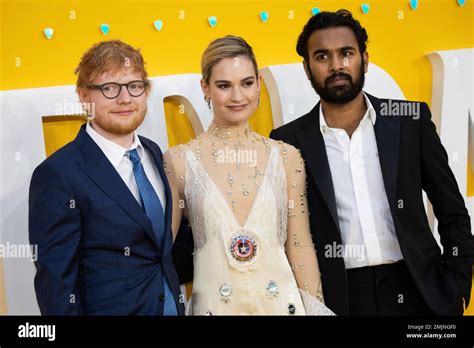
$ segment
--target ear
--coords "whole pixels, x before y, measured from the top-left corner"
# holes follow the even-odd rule
[[[78,87],[76,90],[77,93],[80,101],[82,105],[82,107],[84,111],[87,115],[90,115],[90,107],[91,103],[90,96],[90,90],[86,88]]]
[[[364,72],[366,73],[368,72],[369,56],[368,52],[366,50],[363,54],[364,68]]]
[[[257,87],[260,92],[260,88],[262,80],[262,76],[263,75],[259,74],[257,76]]]
[[[90,90],[86,88],[80,87],[79,86],[76,90],[77,93],[80,101],[82,103],[89,103],[90,101]]]
[[[305,60],[302,62],[304,69],[304,70],[308,79],[308,80],[312,80],[311,79],[310,69],[308,69],[307,63]]]
[[[205,79],[201,79],[200,81],[202,90],[205,96],[209,96],[210,91],[209,89],[209,85],[203,80]]]
[[[152,81],[151,81],[147,79],[145,80],[148,81],[148,84],[146,88],[145,93],[146,97],[148,97],[151,91],[152,87]]]

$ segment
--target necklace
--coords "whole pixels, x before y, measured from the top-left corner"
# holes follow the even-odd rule
[[[226,140],[238,138],[244,136],[248,138],[250,133],[252,133],[250,126],[247,122],[244,126],[232,126],[234,127],[219,126],[212,122],[208,129],[208,132],[219,139]]]

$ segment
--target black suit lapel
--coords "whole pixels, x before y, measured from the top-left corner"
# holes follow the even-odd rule
[[[102,191],[115,202],[133,219],[140,225],[154,242],[158,247],[151,223],[144,211],[113,166],[94,141],[90,137],[87,133],[83,125],[75,141],[84,155],[84,162],[79,164],[87,175],[91,178]]]
[[[320,130],[319,113],[320,102],[318,103],[310,113],[303,128],[296,129],[298,142],[300,142],[302,154],[310,173],[309,174],[313,177],[337,227],[340,237],[340,229],[337,210],[334,188],[324,141],[323,137]]]
[[[372,96],[367,94],[377,115],[376,122],[374,128],[377,144],[381,169],[388,200],[392,213],[392,215],[395,219],[397,208],[396,188],[398,168],[400,137],[400,121],[399,117],[381,116],[380,112],[381,104],[381,100]]]

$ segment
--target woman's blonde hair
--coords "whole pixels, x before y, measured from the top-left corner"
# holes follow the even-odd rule
[[[254,66],[256,75],[258,76],[258,68],[255,56],[252,48],[243,38],[236,36],[229,35],[215,40],[210,43],[202,55],[201,64],[201,68],[203,80],[208,84],[209,82],[213,67],[221,60],[227,58],[234,58],[238,56],[244,56],[250,59]]]

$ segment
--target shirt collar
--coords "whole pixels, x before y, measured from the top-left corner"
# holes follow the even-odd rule
[[[133,133],[133,143],[129,148],[125,148],[107,139],[101,135],[91,127],[89,121],[86,126],[86,131],[89,135],[99,147],[114,167],[117,168],[120,163],[123,159],[127,151],[130,150],[137,149],[138,153],[142,159],[144,155],[144,149],[136,132]]]
[[[367,111],[364,116],[363,119],[368,118],[370,118],[372,125],[375,125],[376,119],[376,112],[371,103],[370,100],[364,92],[363,91],[363,95],[366,102],[367,107]],[[320,104],[319,111],[320,130],[322,134],[324,133],[324,129],[329,129],[329,128],[326,123],[325,119],[321,105]]]

